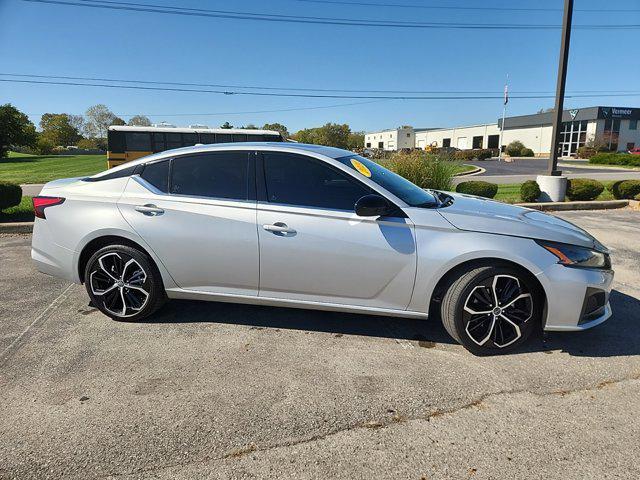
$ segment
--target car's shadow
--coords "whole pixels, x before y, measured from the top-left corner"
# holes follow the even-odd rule
[[[355,335],[415,341],[422,347],[432,347],[438,344],[454,344],[454,340],[447,334],[439,320],[422,320],[366,315],[224,303],[174,300],[146,321],[150,323],[188,323],[211,322],[264,328],[285,329],[320,332],[343,335]],[[604,324],[583,332],[536,332],[524,346],[517,350],[514,354],[542,351],[562,351],[576,356],[597,357],[640,355],[640,300],[624,293],[613,290],[610,299],[614,315]]]
[[[432,346],[438,343],[455,343],[446,332],[440,322],[381,316],[299,309],[237,304],[217,302],[207,302],[180,300],[172,300],[156,314],[142,321],[152,323],[188,323],[211,322],[264,328],[285,329],[319,332],[343,335],[354,335],[417,341],[423,342],[422,346]]]

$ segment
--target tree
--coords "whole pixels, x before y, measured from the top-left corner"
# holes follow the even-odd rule
[[[77,148],[84,150],[95,150],[99,148],[95,139],[81,139],[77,144]]]
[[[349,137],[351,133],[350,127],[346,124],[341,124],[328,123],[321,127],[301,130],[295,133],[292,138],[298,142],[325,145],[345,149],[349,149]]]
[[[34,146],[37,138],[35,127],[26,115],[10,104],[0,105],[0,159],[6,156],[10,146]]]
[[[364,142],[365,132],[353,132],[349,134],[348,141],[348,149],[353,151],[358,150],[362,150],[364,147]]]
[[[111,125],[121,126],[126,125],[126,123],[122,118],[115,116],[114,115],[113,121],[112,119]]]
[[[526,148],[525,146],[522,142],[518,140],[513,141],[507,145],[506,149],[506,153],[510,156],[519,156],[523,153],[521,152]]]
[[[106,138],[108,129],[109,126],[113,124],[114,120],[117,118],[115,114],[109,110],[107,106],[103,104],[98,104],[89,108],[86,112],[86,132],[88,137],[93,138]]]
[[[225,129],[230,129],[235,128],[227,121],[222,125],[221,124],[220,128]]]
[[[85,134],[86,123],[83,115],[76,115],[68,114],[69,122],[78,132],[81,136]]]
[[[262,129],[265,130],[272,130],[277,131],[281,134],[284,139],[290,138],[290,134],[287,128],[287,127],[282,124],[278,123],[272,123],[270,124],[268,123],[263,125]]]
[[[51,139],[41,134],[39,134],[36,143],[36,148],[39,154],[43,155],[47,155],[51,154],[54,150],[55,146],[56,146]]]
[[[51,113],[46,113],[41,116],[40,127],[42,131],[41,136],[47,139],[55,146],[60,146],[75,145],[81,136],[78,130],[72,125],[68,114],[63,113],[59,114]]]
[[[132,117],[128,121],[127,125],[132,126],[151,126],[151,122],[149,118],[143,115],[136,115]]]

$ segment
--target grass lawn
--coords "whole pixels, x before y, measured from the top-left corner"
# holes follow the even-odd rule
[[[498,186],[498,191],[494,199],[506,203],[521,203],[522,201],[520,198],[520,190],[521,184],[502,184]],[[615,199],[611,193],[606,188],[596,200],[613,200]]]
[[[10,152],[8,158],[0,159],[0,182],[8,182],[20,184],[31,183],[42,183],[61,178],[87,176],[97,173],[106,169],[106,155],[46,156],[35,156]]]
[[[20,204],[14,207],[8,208],[0,212],[0,222],[26,222],[34,220],[34,214],[32,204],[32,197],[23,196]]]
[[[455,175],[472,171],[476,169],[477,167],[467,164],[460,164],[462,165],[457,165],[455,169]]]

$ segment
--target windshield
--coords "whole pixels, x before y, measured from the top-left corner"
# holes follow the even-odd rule
[[[335,159],[338,161],[355,170],[360,174],[370,179],[412,207],[437,206],[440,202],[435,198],[433,194],[417,186],[411,182],[368,159],[355,154]]]

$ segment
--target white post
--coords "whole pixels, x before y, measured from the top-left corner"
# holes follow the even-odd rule
[[[503,111],[502,122],[500,131],[499,144],[499,153],[498,160],[501,161],[502,159],[502,150],[503,134],[505,125],[506,111],[506,103],[503,107]]]
[[[505,126],[506,113],[506,109],[508,101],[508,79],[509,77],[507,73],[504,93],[503,110],[502,122],[500,132],[498,149],[499,149],[498,161],[502,161],[502,150],[503,134]]]

